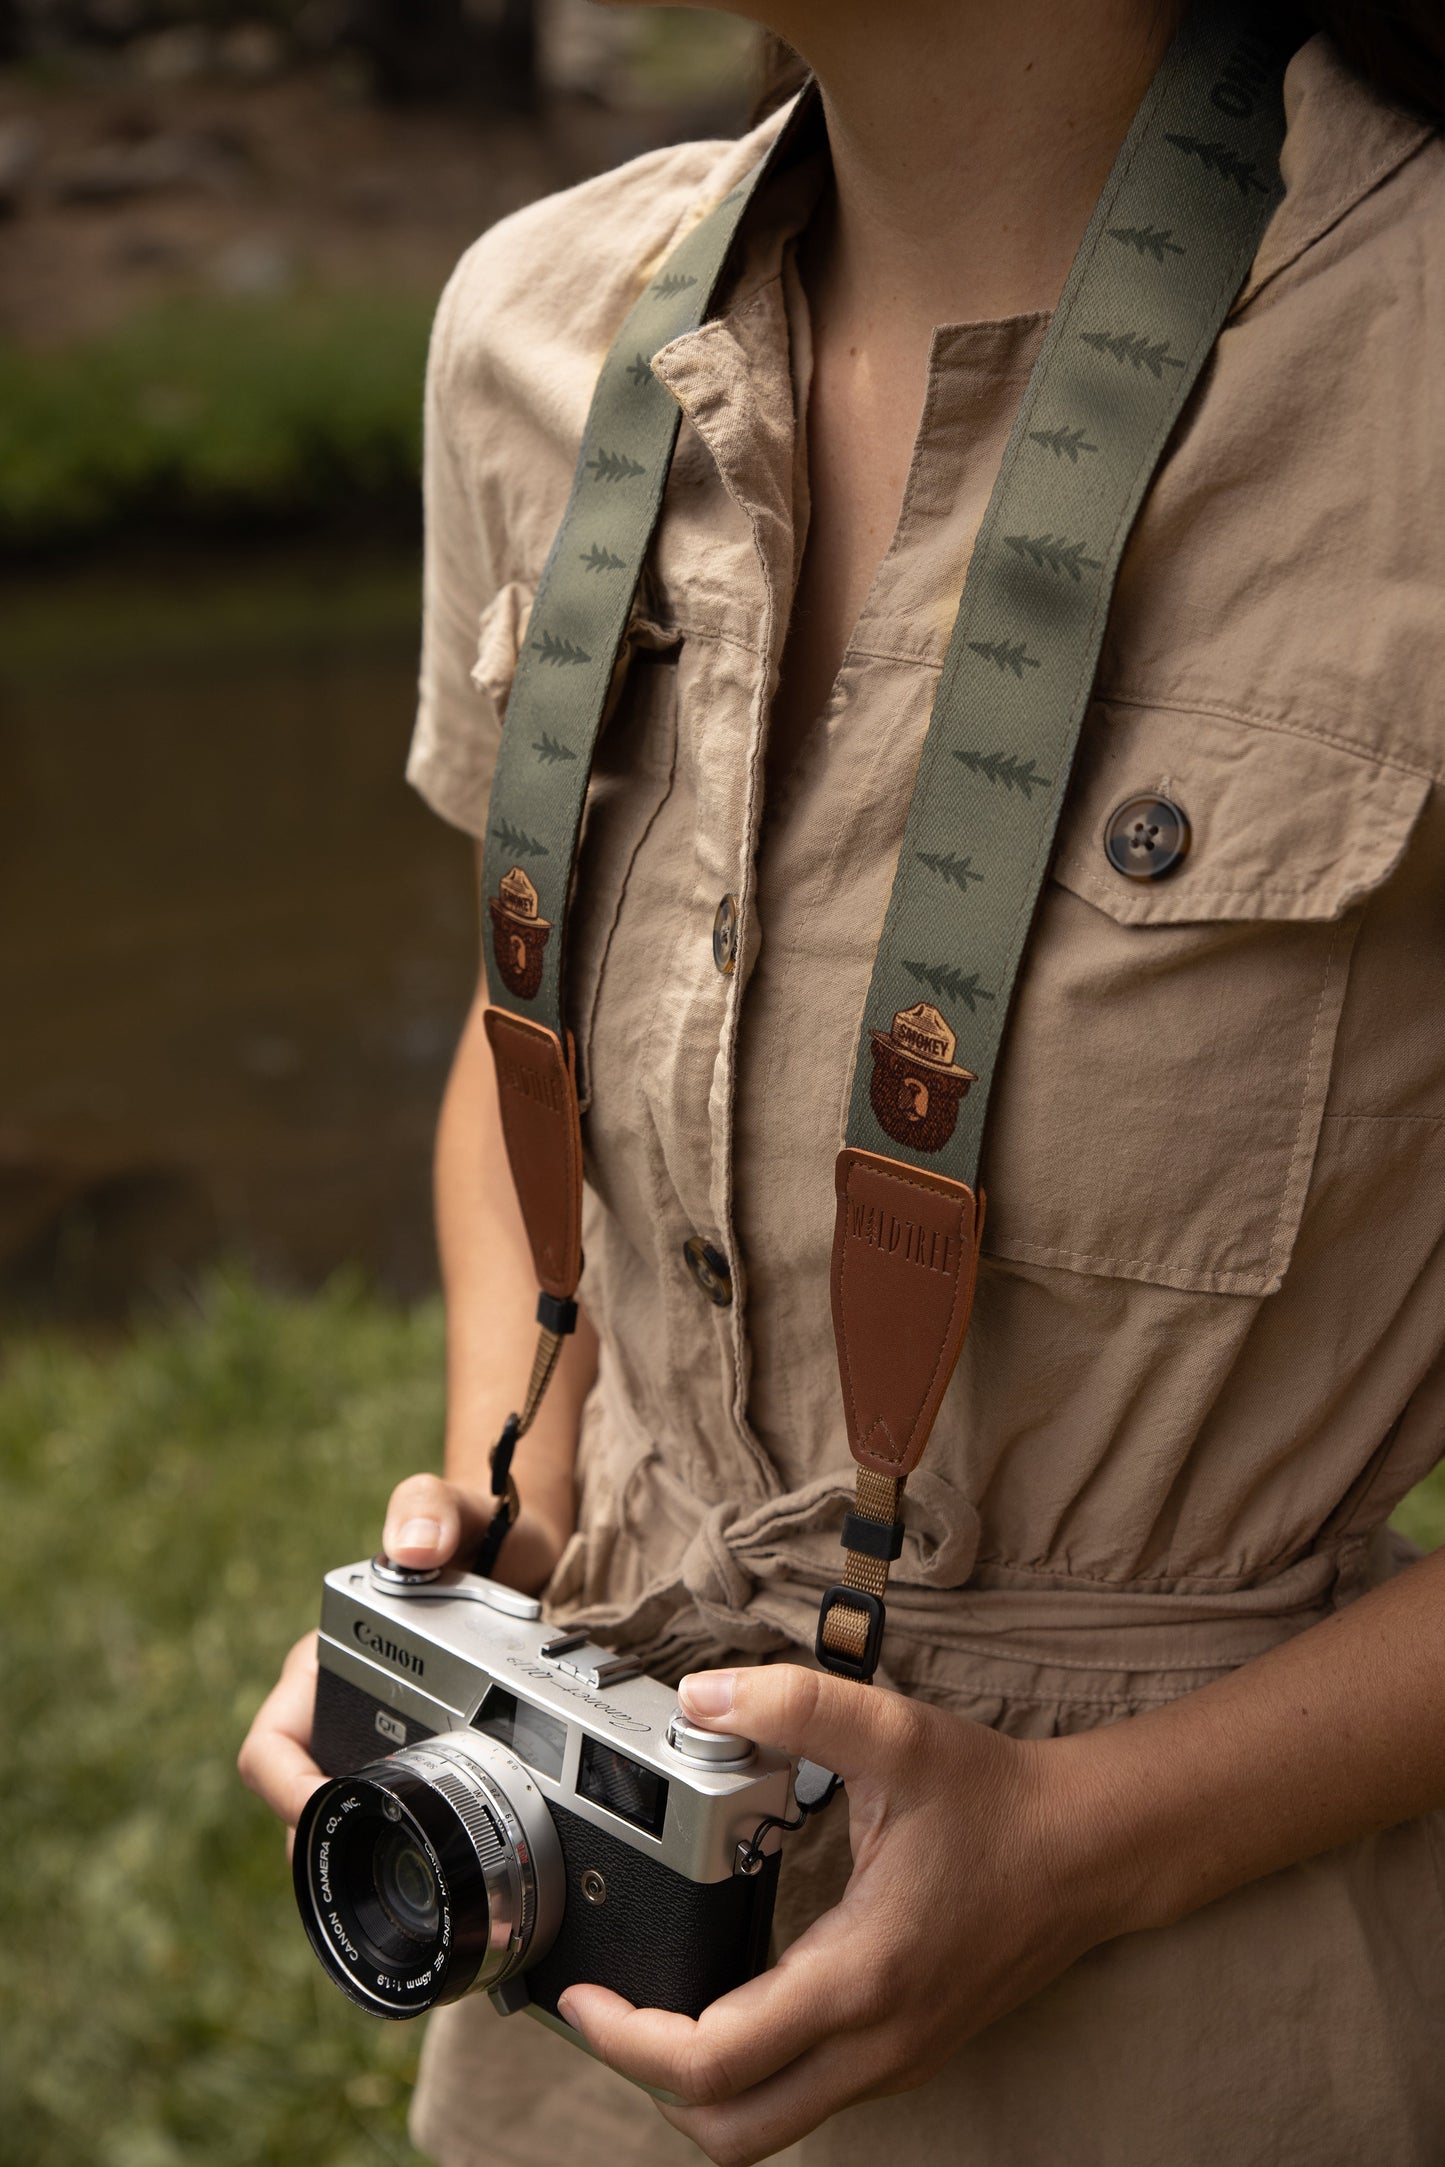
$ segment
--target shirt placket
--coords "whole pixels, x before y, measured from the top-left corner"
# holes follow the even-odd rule
[[[707,1118],[706,1213],[733,1288],[724,1325],[733,1361],[732,1426],[753,1472],[756,1494],[770,1496],[779,1488],[776,1472],[746,1420],[750,1364],[746,1325],[746,1260],[738,1254],[733,1158],[739,1022],[757,942],[755,863],[762,810],[767,727],[790,609],[795,575],[794,493],[796,435],[786,322],[779,280],[773,279],[729,315],[677,340],[654,359],[654,370],[672,393],[709,456],[718,486],[747,525],[752,544],[750,593],[727,597],[730,623],[743,601],[753,635],[745,646],[730,638],[718,642],[713,674],[717,695],[694,726],[706,732],[706,753],[698,762],[695,850],[699,884],[699,918],[712,917],[680,951],[676,996],[690,1005],[687,1028],[715,1032]],[[676,594],[678,614],[706,621],[705,566],[696,591]],[[727,953],[720,958],[711,933],[727,919]]]

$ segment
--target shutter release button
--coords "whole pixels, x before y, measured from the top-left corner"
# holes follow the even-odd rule
[[[1106,855],[1117,872],[1130,879],[1148,881],[1159,879],[1173,872],[1188,854],[1191,838],[1190,822],[1182,808],[1171,799],[1157,795],[1139,795],[1123,801],[1110,816],[1104,838]]]

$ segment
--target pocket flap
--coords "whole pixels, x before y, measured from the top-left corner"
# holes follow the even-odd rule
[[[1321,739],[1219,715],[1100,701],[1090,709],[1061,827],[1053,874],[1061,884],[1121,923],[1178,924],[1209,920],[1333,920],[1383,881],[1399,861],[1430,786],[1428,778]],[[1192,831],[1188,853],[1173,872],[1157,880],[1142,880],[1117,872],[1106,853],[1105,838],[1117,807],[1150,793],[1171,800],[1185,812]]]

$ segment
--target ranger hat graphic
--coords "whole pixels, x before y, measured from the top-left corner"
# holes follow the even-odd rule
[[[508,990],[521,999],[533,999],[540,988],[543,964],[543,954],[552,923],[540,916],[538,891],[521,867],[513,867],[501,876],[497,895],[489,900],[494,952],[500,975]]]
[[[949,1141],[956,1125],[958,1108],[977,1075],[955,1063],[956,1036],[937,1008],[923,1002],[894,1016],[891,1032],[870,1031],[873,1066],[869,1100],[882,1129],[893,1139],[922,1152],[937,1152]]]

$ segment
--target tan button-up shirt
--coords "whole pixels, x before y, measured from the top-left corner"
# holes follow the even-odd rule
[[[907,1503],[908,1538],[891,1586],[886,1663],[896,1679],[1017,1729],[1073,1725],[1170,1696],[1317,1617],[1381,1568],[1385,1516],[1440,1453],[1445,1412],[1445,806],[1445,149],[1423,126],[1372,98],[1317,39],[1290,68],[1285,199],[1144,507],[1124,561],[1093,703],[1013,1010],[983,1150],[989,1217],[972,1333]],[[552,1593],[662,1664],[809,1642],[851,1483],[828,1306],[833,1176],[866,990],[931,703],[970,552],[1045,319],[940,328],[902,512],[828,701],[785,775],[766,770],[769,707],[806,527],[807,311],[792,259],[819,177],[803,166],[762,201],[719,316],[651,358],[684,416],[662,522],[635,615],[625,683],[601,745],[576,893],[569,1002],[583,1079],[589,1189],[584,1296],[604,1349],[583,1438],[581,1527]],[[440,813],[480,836],[507,692],[531,597],[564,505],[596,371],[629,303],[683,229],[755,163],[776,122],[742,142],[671,148],[506,220],[463,259],[439,314],[429,386],[427,640],[411,778]],[[1188,859],[1157,885],[1124,878],[1103,848],[1115,806],[1149,792],[1177,801],[1193,828]],[[719,1304],[684,1261],[694,1235],[725,1260],[734,1298]],[[740,912],[736,971],[715,964],[713,918],[728,895]]]

